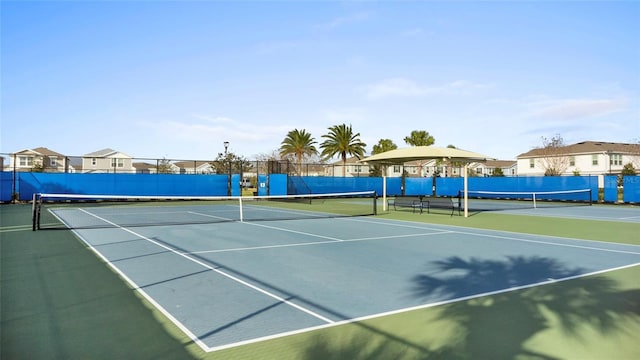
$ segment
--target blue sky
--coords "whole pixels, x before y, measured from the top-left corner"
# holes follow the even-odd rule
[[[507,160],[542,144],[541,138],[559,134],[569,143],[587,140],[633,142],[640,140],[640,1],[440,2],[425,1],[405,2],[350,1],[344,2],[227,2],[209,1],[25,2],[1,1],[1,125],[0,152],[7,153],[43,146],[67,155],[81,155],[109,147],[136,157],[184,159],[211,159],[224,150],[223,141],[230,141],[230,150],[249,159],[275,152],[290,129],[306,129],[319,143],[330,125],[351,124],[367,145],[368,153],[379,140],[387,137],[403,148],[404,138],[413,130],[425,130],[435,137],[437,146],[451,145]]]

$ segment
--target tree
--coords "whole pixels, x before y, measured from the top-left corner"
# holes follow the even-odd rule
[[[397,149],[398,147],[392,140],[388,139],[380,139],[378,143],[379,144],[377,144],[373,146],[372,155],[373,155]]]
[[[636,169],[635,169],[633,164],[631,163],[626,163],[621,171],[621,175],[624,176],[635,176],[636,174]]]
[[[366,144],[359,139],[360,133],[354,133],[351,125],[341,124],[343,125],[335,125],[328,128],[329,133],[321,136],[326,139],[320,146],[322,150],[321,155],[324,159],[329,159],[338,154],[342,160],[343,166],[343,176],[346,176],[346,165],[347,155],[355,156],[356,158],[360,159],[364,156]]]
[[[293,129],[295,130],[290,131],[282,142],[280,149],[280,156],[284,157],[288,155],[292,155],[295,156],[299,174],[301,173],[302,161],[305,156],[309,157],[317,154],[317,150],[314,144],[317,143],[310,133],[303,129],[304,130]]]
[[[410,135],[404,138],[405,143],[411,146],[429,146],[435,144],[435,138],[428,133],[427,131],[423,130],[413,130]],[[423,176],[423,161],[418,161],[418,166],[420,170],[420,176]]]
[[[541,157],[538,161],[539,165],[545,170],[544,176],[561,176],[569,166],[570,160],[569,156],[567,154],[567,149],[564,140],[560,134],[557,134],[550,139],[542,137],[543,146],[537,150]]]
[[[428,133],[427,131],[423,130],[413,130],[410,135],[404,138],[405,143],[412,146],[429,146],[435,144],[435,138]]]
[[[505,176],[503,172],[502,168],[496,167],[493,171],[492,175],[490,176],[495,177],[503,177]]]
[[[166,174],[173,173],[170,161],[165,158],[164,158],[159,161],[157,168],[157,173],[162,174]]]
[[[453,173],[452,170],[453,167],[462,168],[464,165],[464,163],[459,161],[452,161],[448,160],[446,161],[447,167],[447,172],[446,176],[451,177]],[[450,144],[446,146],[448,147],[447,148],[453,149],[457,149],[456,145]],[[441,162],[441,160],[437,160],[436,163]]]
[[[210,163],[215,170],[215,174],[227,174],[240,173],[252,169],[253,167],[252,163],[244,157],[239,156],[232,152],[228,152],[226,153],[219,153],[217,157],[214,161]]]
[[[634,167],[633,163],[628,163],[623,166],[623,168],[617,178],[617,186],[621,187],[624,186],[624,177],[627,176],[634,176],[636,175],[636,171]]]
[[[388,139],[380,139],[378,143],[373,146],[372,155],[373,155],[397,149],[398,147],[392,140]],[[369,171],[370,176],[382,176],[382,167],[379,165],[373,165]]]
[[[34,161],[31,170],[31,172],[43,172],[44,170],[43,161]]]

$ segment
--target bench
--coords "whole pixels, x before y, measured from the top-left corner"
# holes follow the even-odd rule
[[[421,201],[423,205],[423,208],[426,208],[428,213],[430,213],[430,209],[434,208],[440,209],[451,210],[451,216],[453,216],[456,206],[452,198],[444,197],[422,197]],[[458,206],[458,212],[460,216],[460,209]]]
[[[397,210],[397,207],[410,207],[414,213],[418,208],[422,214],[424,205],[422,201],[422,197],[404,197],[398,196],[387,200],[387,204],[390,209],[392,205],[394,210]]]

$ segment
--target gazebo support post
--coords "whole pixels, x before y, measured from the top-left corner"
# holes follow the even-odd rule
[[[464,185],[463,184],[464,190],[464,195],[463,193],[464,199],[464,217],[467,218],[468,216],[468,163],[465,162],[464,169],[464,175],[463,179]]]

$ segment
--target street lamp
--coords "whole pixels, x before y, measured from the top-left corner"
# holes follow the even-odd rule
[[[228,192],[227,190],[228,196],[232,196],[231,181],[231,162],[228,156],[227,155],[228,153],[229,141],[226,141],[223,143],[225,151],[224,153],[225,155],[225,160],[228,161],[229,166],[228,167],[228,181],[227,186]]]

